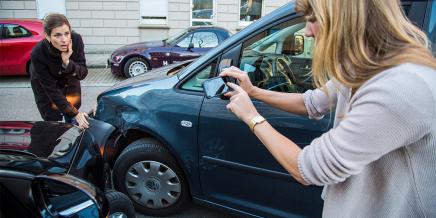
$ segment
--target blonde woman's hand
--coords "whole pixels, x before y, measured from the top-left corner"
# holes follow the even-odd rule
[[[246,72],[239,69],[239,68],[232,66],[228,68],[227,68],[222,72],[221,72],[219,76],[223,77],[225,76],[229,76],[234,78],[237,79],[239,85],[249,96],[253,96],[253,95],[255,91],[255,86],[253,86]]]
[[[247,124],[249,123],[251,119],[259,114],[253,104],[251,100],[246,91],[239,86],[233,83],[229,82],[227,85],[234,90],[225,94],[230,97],[230,103],[226,105],[226,108],[232,112],[240,119]]]
[[[67,66],[69,64],[69,60],[73,52],[72,45],[72,39],[70,39],[70,41],[68,45],[68,50],[64,52],[61,52],[61,56],[62,58],[63,64]]]
[[[80,129],[84,129],[89,128],[89,124],[88,119],[89,118],[88,114],[83,112],[80,112],[74,117],[76,121],[77,122]]]

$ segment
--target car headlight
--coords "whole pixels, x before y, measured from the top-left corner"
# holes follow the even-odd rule
[[[121,62],[124,57],[123,55],[117,55],[113,58],[114,62],[119,63]]]

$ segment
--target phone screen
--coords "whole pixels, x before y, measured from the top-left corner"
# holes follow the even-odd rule
[[[202,84],[206,98],[210,99],[211,98],[218,96],[225,93],[229,91],[229,89],[222,77],[216,77],[212,78],[205,80]]]

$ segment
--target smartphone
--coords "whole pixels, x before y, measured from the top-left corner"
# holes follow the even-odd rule
[[[205,80],[202,84],[205,95],[205,97],[209,99],[214,97],[222,95],[229,91],[230,91],[229,87],[227,86],[225,81],[223,77],[215,77],[213,78],[212,78]]]

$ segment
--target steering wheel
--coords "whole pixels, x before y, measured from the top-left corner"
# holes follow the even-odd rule
[[[280,75],[287,79],[289,83],[294,85],[298,83],[298,81],[295,76],[291,69],[290,64],[292,63],[290,59],[287,55],[283,55],[275,58],[272,64],[272,67],[273,75]],[[284,70],[278,70],[278,66],[279,66]]]

